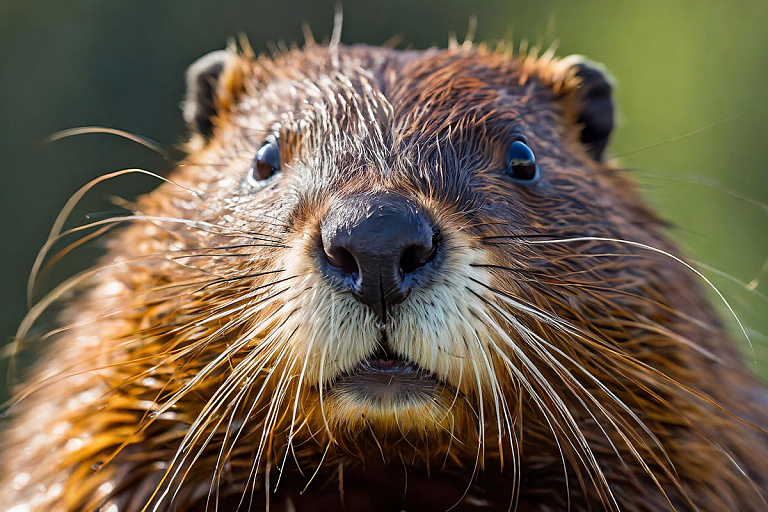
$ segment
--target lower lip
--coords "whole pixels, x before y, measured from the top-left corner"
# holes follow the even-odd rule
[[[393,399],[400,399],[422,397],[430,397],[437,383],[433,376],[410,363],[398,360],[371,359],[360,365],[355,371],[336,382],[333,387],[335,393],[344,394],[350,393],[361,399],[370,398]]]

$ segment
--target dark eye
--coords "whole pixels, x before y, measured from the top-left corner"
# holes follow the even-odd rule
[[[270,137],[257,152],[254,159],[248,174],[248,180],[253,186],[260,181],[265,180],[280,170],[280,151],[279,146],[276,140]]]
[[[522,140],[517,140],[511,144],[507,154],[505,173],[512,178],[523,181],[531,181],[537,176],[537,168],[533,151]]]

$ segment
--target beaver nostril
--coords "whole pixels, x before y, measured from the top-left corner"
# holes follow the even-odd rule
[[[340,269],[343,273],[348,275],[359,274],[359,270],[358,265],[353,255],[345,247],[334,247],[329,250],[325,249],[324,252],[327,259],[331,266]]]
[[[322,250],[320,263],[328,277],[342,290],[350,292],[357,299],[368,306],[383,320],[389,306],[403,302],[409,295],[412,289],[419,285],[419,279],[410,277],[435,257],[437,244],[436,229],[416,203],[404,197],[389,193],[371,195],[357,194],[337,199],[329,205],[329,210],[321,226],[320,239]]]
[[[411,273],[420,268],[433,259],[436,252],[437,238],[435,234],[429,244],[415,244],[406,248],[402,254],[400,260],[400,269],[405,274]]]

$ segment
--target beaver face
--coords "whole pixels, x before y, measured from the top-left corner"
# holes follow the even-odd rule
[[[679,361],[670,340],[697,336],[693,324],[713,321],[706,302],[678,288],[697,289],[685,268],[669,256],[657,219],[641,205],[630,184],[600,161],[614,122],[609,82],[600,71],[578,59],[512,58],[479,50],[400,52],[362,47],[338,48],[313,47],[271,59],[250,59],[219,53],[192,67],[186,115],[199,134],[192,140],[190,159],[173,178],[176,184],[196,191],[198,200],[171,184],[148,196],[139,207],[149,215],[169,216],[167,194],[184,197],[175,216],[196,222],[191,229],[173,229],[172,243],[182,251],[209,250],[177,261],[186,280],[189,265],[216,277],[161,322],[165,325],[197,325],[199,331],[177,346],[194,356],[176,359],[186,380],[168,377],[175,392],[161,409],[193,407],[195,418],[176,457],[188,448],[223,453],[254,447],[244,460],[268,474],[270,465],[284,466],[289,453],[301,466],[327,467],[380,457],[414,460],[414,467],[450,457],[460,465],[511,464],[513,473],[561,479],[561,466],[569,459],[575,475],[589,474],[601,504],[612,501],[604,460],[631,460],[646,468],[650,459],[659,466],[642,477],[674,479],[672,469],[656,451],[660,441],[638,410],[665,409],[659,397],[674,385],[638,368],[652,363],[662,375]],[[237,434],[200,440],[228,424],[238,425]],[[524,470],[523,451],[535,454],[535,469]],[[188,393],[207,397],[203,409]],[[599,424],[598,437],[584,423]]]
[[[10,455],[11,468],[35,458],[73,461],[46,476],[49,488],[70,481],[63,510],[161,508],[171,502],[181,510],[232,496],[234,508],[248,492],[270,488],[271,478],[284,478],[284,510],[338,510],[346,495],[351,510],[443,510],[457,504],[527,510],[663,510],[676,507],[720,511],[735,503],[764,504],[749,477],[765,469],[765,442],[756,431],[724,422],[718,404],[748,404],[763,389],[747,376],[698,285],[628,181],[601,160],[613,125],[611,86],[601,71],[580,59],[498,55],[479,48],[398,52],[381,48],[312,46],[270,59],[217,51],[190,68],[185,116],[194,131],[187,158],[163,185],[137,202],[128,227],[110,241],[111,252],[100,268],[73,281],[93,284],[64,314],[55,362],[43,367],[42,380],[72,372],[84,406],[62,387],[27,406],[23,423],[49,441]],[[376,488],[401,476],[405,466],[413,502],[398,501],[398,490],[379,503]],[[339,485],[320,484],[304,494],[315,475]],[[499,476],[479,483],[478,469]],[[46,422],[52,407],[67,411]]]
[[[555,330],[563,338],[585,329],[553,313],[552,299],[531,283],[536,273],[548,274],[564,261],[529,242],[543,235],[624,236],[609,220],[626,214],[627,206],[616,200],[616,180],[599,176],[599,161],[612,125],[610,86],[602,75],[577,60],[513,59],[480,51],[397,52],[353,46],[336,54],[323,47],[293,52],[273,61],[263,58],[251,63],[226,54],[193,69],[191,84],[219,79],[219,98],[199,100],[200,90],[193,88],[188,105],[189,120],[213,118],[217,127],[203,132],[211,138],[189,163],[211,169],[201,181],[199,170],[183,175],[206,194],[200,220],[252,234],[267,243],[256,261],[240,261],[248,275],[262,273],[254,282],[254,304],[239,311],[247,334],[237,343],[259,363],[248,371],[272,369],[277,386],[295,385],[303,398],[292,413],[309,419],[309,429],[329,429],[332,437],[369,430],[427,435],[469,428],[469,439],[484,429],[487,414],[496,415],[498,436],[509,437],[522,388],[533,392],[529,371],[544,385],[542,363],[527,351],[553,339],[541,329]],[[226,102],[230,108],[205,112],[206,101]],[[571,271],[595,266],[593,259]],[[596,220],[587,226],[579,218]]]

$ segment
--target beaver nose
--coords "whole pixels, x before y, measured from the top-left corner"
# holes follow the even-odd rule
[[[416,272],[434,258],[436,251],[436,234],[429,221],[416,204],[400,196],[389,194],[375,195],[357,195],[348,197],[333,204],[321,228],[323,254],[327,271],[340,277],[345,286],[358,300],[371,307],[383,321],[387,306],[401,302],[410,294]]]

